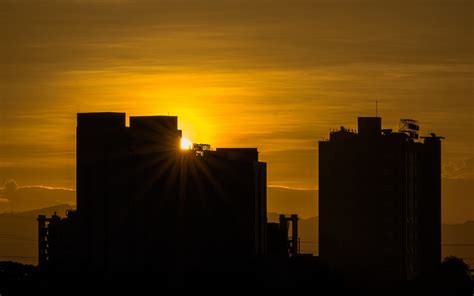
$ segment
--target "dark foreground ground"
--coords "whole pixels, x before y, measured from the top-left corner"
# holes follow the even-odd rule
[[[362,283],[344,280],[314,260],[306,260],[298,262],[290,260],[277,266],[267,263],[252,266],[252,270],[248,269],[237,272],[161,272],[85,273],[73,272],[57,273],[40,271],[37,267],[13,262],[0,262],[0,296],[19,295],[95,295],[99,293],[110,295],[118,294],[133,295],[155,295],[165,291],[174,290],[190,290],[194,294],[205,292],[227,293],[236,291],[254,294],[253,289],[264,290],[285,289],[292,289],[315,295],[458,295],[474,296],[474,281],[452,271],[448,274],[444,271],[422,277],[416,280],[400,282],[391,281],[381,282],[372,282],[368,279]]]

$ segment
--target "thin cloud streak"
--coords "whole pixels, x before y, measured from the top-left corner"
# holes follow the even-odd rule
[[[119,111],[134,115],[166,114],[177,115],[185,136],[196,142],[209,142],[215,146],[256,146],[269,164],[269,182],[275,184],[315,187],[316,175],[310,172],[318,164],[304,162],[291,151],[316,149],[317,141],[328,137],[329,129],[344,125],[355,129],[355,118],[360,115],[374,115],[374,100],[378,100],[385,126],[396,128],[399,117],[413,117],[420,120],[422,132],[433,130],[447,137],[443,158],[447,161],[462,161],[473,157],[474,110],[472,101],[474,76],[473,3],[469,1],[294,1],[96,1],[1,1],[0,18],[3,40],[0,46],[0,149],[0,178],[20,174],[16,168],[28,165],[46,170],[49,162],[56,171],[67,172],[68,178],[74,176],[75,116],[76,112]]]

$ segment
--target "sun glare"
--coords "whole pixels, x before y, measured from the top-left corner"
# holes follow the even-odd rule
[[[181,149],[186,150],[192,149],[192,142],[189,140],[183,137],[181,139]]]

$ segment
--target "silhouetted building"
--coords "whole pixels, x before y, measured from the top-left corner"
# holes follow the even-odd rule
[[[83,248],[82,240],[77,236],[81,233],[79,227],[82,225],[78,223],[76,211],[67,211],[67,218],[62,218],[55,214],[48,218],[43,215],[38,215],[38,234],[39,238],[38,245],[38,265],[42,270],[46,270],[51,263],[54,263],[54,269],[64,271],[75,271],[80,270],[80,257],[86,256],[81,251]]]
[[[432,271],[441,263],[441,139],[433,134],[422,141],[418,141],[418,126],[416,121],[403,120],[399,132],[381,129],[381,117],[359,117],[358,122],[358,133],[344,128],[331,132],[329,141],[319,141],[319,229],[320,259],[335,269],[350,278],[373,280],[378,279],[411,279],[421,273]]]
[[[180,150],[181,131],[177,127],[177,117],[167,116],[150,116],[130,117],[130,127],[125,126],[125,113],[84,113],[77,116],[77,211],[71,211],[66,218],[55,217],[51,218],[39,217],[40,266],[53,270],[116,271],[190,271],[234,269],[266,253],[266,164],[258,160],[257,148],[218,148],[214,151],[207,145],[195,150]]]
[[[298,223],[298,217],[296,214],[292,214],[289,218],[284,215],[279,215],[279,223],[267,223],[267,255],[274,257],[276,256],[286,258],[289,256],[294,257],[300,254],[299,246]],[[290,233],[290,222],[291,224],[291,236]]]

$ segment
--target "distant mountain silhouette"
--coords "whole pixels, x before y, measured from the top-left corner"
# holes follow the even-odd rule
[[[442,222],[448,224],[464,223],[465,221],[474,220],[474,179],[450,179],[444,178],[442,181]]]
[[[452,255],[459,257],[465,258],[466,263],[470,264],[471,268],[474,268],[474,221],[469,221],[459,224],[443,224],[442,226],[443,244],[447,244],[443,248],[443,253],[444,257]]]
[[[15,261],[27,264],[36,264],[37,248],[37,224],[36,219],[39,214],[51,215],[55,212],[59,215],[64,217],[67,209],[74,208],[74,205],[61,204],[56,206],[23,212],[5,213],[0,214],[0,256],[0,261]],[[474,244],[474,221],[469,221],[464,223],[451,225],[447,224],[442,224],[443,240],[443,244],[452,244],[456,246],[443,246],[443,256],[454,255],[466,258],[474,258],[474,247],[464,247],[458,245],[465,244]],[[301,244],[301,251],[304,253],[317,253],[318,229],[318,217],[305,218],[299,219],[299,233]],[[268,213],[268,221],[273,222],[278,221],[279,213]],[[473,266],[474,266],[474,260],[465,260]]]
[[[9,214],[27,217],[33,217],[37,218],[39,214],[40,215],[52,216],[55,213],[60,216],[64,218],[66,211],[71,209],[75,209],[75,205],[73,204],[60,204],[54,206],[43,208],[26,211],[9,213],[4,213],[0,214],[0,218],[2,216],[6,216]]]
[[[19,212],[55,206],[61,204],[75,204],[75,191],[67,189],[45,187],[39,186],[17,187],[9,190],[5,190],[5,186],[0,188],[0,213],[5,212]],[[474,195],[474,180],[468,179],[448,179],[444,178],[442,182],[442,223],[449,224],[464,223],[465,221],[474,220],[474,201],[472,198]],[[318,215],[318,190],[297,190],[289,188],[277,187],[268,187],[268,195],[267,206],[268,212],[289,214],[294,213],[298,214],[300,218],[310,218]]]
[[[457,224],[442,224],[442,244],[444,245],[442,248],[442,253],[443,257],[453,255],[467,259],[465,261],[474,267],[474,221],[466,221],[465,223]],[[311,218],[299,220],[299,233],[301,244],[301,252],[317,254],[318,252],[318,217],[311,217]],[[274,222],[278,221],[279,213],[268,213],[268,219],[270,222]]]
[[[9,191],[4,186],[0,191],[0,232],[0,260],[20,261],[27,264],[36,263],[37,249],[37,224],[36,219],[38,214],[52,215],[55,211],[59,216],[65,216],[65,211],[75,207],[75,191],[36,186],[26,187],[18,187],[10,186]],[[474,202],[472,198],[474,194],[474,181],[466,179],[443,179],[443,244],[459,245],[464,244],[474,244],[474,222],[469,220],[474,220]],[[279,213],[297,213],[300,217],[300,236],[302,252],[317,252],[318,223],[317,214],[318,190],[299,190],[277,187],[268,187],[268,220],[277,222]],[[461,257],[474,258],[474,247],[462,246],[443,246],[443,256],[456,255]],[[474,260],[470,259],[469,263],[474,266]]]
[[[0,261],[14,261],[26,264],[37,264],[37,257],[38,253],[37,246],[37,236],[38,238],[37,228],[38,228],[36,219],[39,214],[45,214],[49,216],[56,212],[59,215],[64,216],[67,209],[75,208],[74,206],[64,204],[51,207],[33,210],[25,212],[4,213],[0,214]]]
[[[442,180],[442,222],[446,224],[456,224],[463,223],[470,220],[474,220],[474,185],[474,179],[448,179],[446,178]],[[281,213],[295,213],[304,218],[308,218],[318,216],[318,190],[296,190],[288,188],[276,187],[268,187],[268,197],[267,206],[268,212]]]

